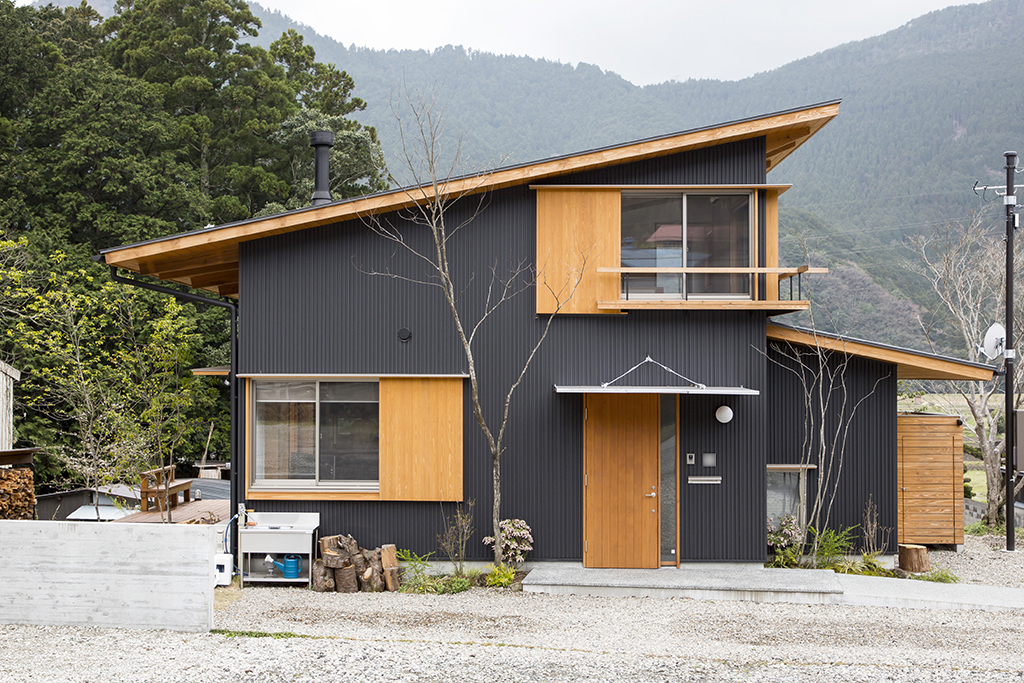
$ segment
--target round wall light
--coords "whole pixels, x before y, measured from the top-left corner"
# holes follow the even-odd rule
[[[728,423],[733,419],[734,415],[733,410],[728,406],[723,405],[718,408],[715,413],[715,416],[718,421],[723,424]]]

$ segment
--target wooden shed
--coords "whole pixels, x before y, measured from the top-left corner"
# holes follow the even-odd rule
[[[963,457],[963,429],[961,419],[955,415],[912,413],[900,413],[897,419],[898,449],[898,542],[918,544],[964,544]]]
[[[11,450],[14,441],[13,426],[13,417],[14,403],[13,390],[14,382],[20,380],[20,371],[0,361],[0,451]]]

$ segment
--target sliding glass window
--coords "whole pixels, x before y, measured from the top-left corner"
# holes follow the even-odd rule
[[[261,381],[254,381],[253,431],[254,449],[252,483],[257,486],[301,485],[353,491],[377,491],[379,487],[379,394],[377,382]]]
[[[705,194],[670,192],[625,192],[622,196],[621,237],[621,266],[625,268],[658,269],[667,268],[746,268],[751,268],[751,194]],[[712,298],[745,299],[750,297],[751,276],[747,274],[638,272],[625,274],[622,279],[622,295],[624,299],[666,300],[688,298]]]

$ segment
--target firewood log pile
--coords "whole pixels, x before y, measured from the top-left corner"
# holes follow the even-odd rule
[[[5,468],[0,470],[0,519],[17,520],[29,520],[35,517],[35,500],[33,474],[30,468]]]
[[[357,541],[350,535],[338,535],[320,538],[320,558],[315,561],[312,568],[312,579],[313,589],[320,592],[334,591],[343,593],[392,591],[399,590],[399,572],[395,544],[387,545],[371,550],[360,547]]]

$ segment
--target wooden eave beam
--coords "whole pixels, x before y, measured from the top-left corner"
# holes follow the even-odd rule
[[[238,249],[236,244],[231,248],[223,249],[216,251],[192,251],[170,255],[163,254],[149,260],[140,260],[136,262],[136,268],[131,268],[127,265],[115,264],[136,271],[143,275],[150,275],[154,277],[173,277],[176,272],[197,269],[211,270],[219,266],[237,267],[238,261]],[[111,265],[116,265],[107,257],[106,262]]]
[[[831,336],[818,335],[769,324],[767,328],[767,339],[775,341],[781,341],[803,346],[817,347],[851,355],[889,363],[897,365],[897,379],[933,379],[987,381],[993,378],[993,370],[989,368],[980,368],[951,360],[921,355],[906,351],[875,346],[859,342],[839,339]]]
[[[237,276],[239,266],[237,261],[209,266],[197,266],[186,268],[181,268],[173,270],[164,268],[155,271],[149,275],[156,278],[174,280],[184,278],[192,278],[193,276],[226,274],[233,273]]]
[[[194,275],[187,278],[189,286],[202,289],[213,286],[225,286],[231,284],[237,283],[239,270],[235,268],[231,270],[212,273]]]

